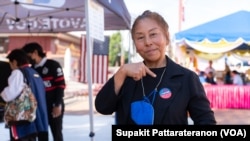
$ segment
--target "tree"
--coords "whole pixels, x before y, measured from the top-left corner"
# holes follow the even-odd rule
[[[110,38],[109,51],[109,66],[120,66],[122,63],[122,59],[124,59],[124,63],[128,62],[128,51],[124,51],[123,47],[121,41],[122,43],[122,37],[120,32],[119,32],[112,34]]]

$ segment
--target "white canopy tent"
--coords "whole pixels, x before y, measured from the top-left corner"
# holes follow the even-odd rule
[[[175,42],[178,48],[185,56],[190,56],[190,52],[193,52],[192,57],[194,56],[201,59],[204,65],[206,65],[208,60],[213,60],[217,61],[221,60],[222,61],[214,64],[214,65],[218,64],[217,66],[222,70],[224,69],[224,65],[221,65],[221,62],[225,62],[226,59],[229,55],[231,59],[232,58],[238,57],[239,60],[249,60],[249,56],[250,32],[250,12],[248,11],[242,10],[208,22],[194,27],[183,31],[181,31],[175,34]],[[235,60],[229,59],[227,61],[235,62]],[[183,62],[187,60],[182,59],[184,60]],[[197,62],[196,66],[193,67],[197,67]],[[188,52],[189,54],[185,53]],[[194,59],[192,60],[197,61]]]
[[[85,16],[85,0],[0,0],[0,33],[53,33],[75,31],[86,31],[86,22],[87,20]],[[104,16],[105,30],[113,30],[130,29],[130,15],[123,0],[91,0],[98,3],[104,7]]]

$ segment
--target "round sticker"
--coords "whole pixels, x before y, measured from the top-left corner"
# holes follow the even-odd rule
[[[159,92],[160,97],[164,99],[166,99],[170,98],[172,94],[170,90],[171,89],[166,88],[162,88]]]

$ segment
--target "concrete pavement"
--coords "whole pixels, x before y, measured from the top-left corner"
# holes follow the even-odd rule
[[[67,141],[111,141],[111,125],[114,124],[114,119],[113,115],[107,116],[101,115],[95,112],[93,112],[93,118],[91,118],[93,122],[93,128],[91,128],[90,122],[90,113],[88,109],[89,109],[89,101],[88,97],[82,96],[78,97],[76,97],[69,99],[66,100],[66,109],[63,124],[63,128],[64,140]],[[9,141],[9,130],[5,128],[5,125],[2,121],[0,124],[0,141]],[[92,137],[88,136],[92,132],[96,134]],[[52,133],[48,133],[50,134],[49,139],[50,137],[50,141],[53,141],[51,134]]]
[[[63,128],[64,140],[67,141],[94,141],[92,140],[99,141],[111,141],[111,126],[109,125],[113,124],[114,118],[111,116],[105,116],[95,115],[94,118],[94,130],[95,135],[92,137],[89,136],[90,132],[91,132],[90,127],[89,120],[89,116],[87,115],[65,115],[64,120]],[[9,139],[9,130],[4,127],[4,123],[0,123],[0,140],[3,141],[8,141]],[[50,132],[50,141],[53,141],[52,137]]]

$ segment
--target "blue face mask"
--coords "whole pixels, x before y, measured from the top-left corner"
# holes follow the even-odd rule
[[[145,95],[143,99],[143,100],[136,101],[132,103],[131,104],[131,117],[134,122],[138,125],[153,125],[154,121],[154,109],[148,98]]]

